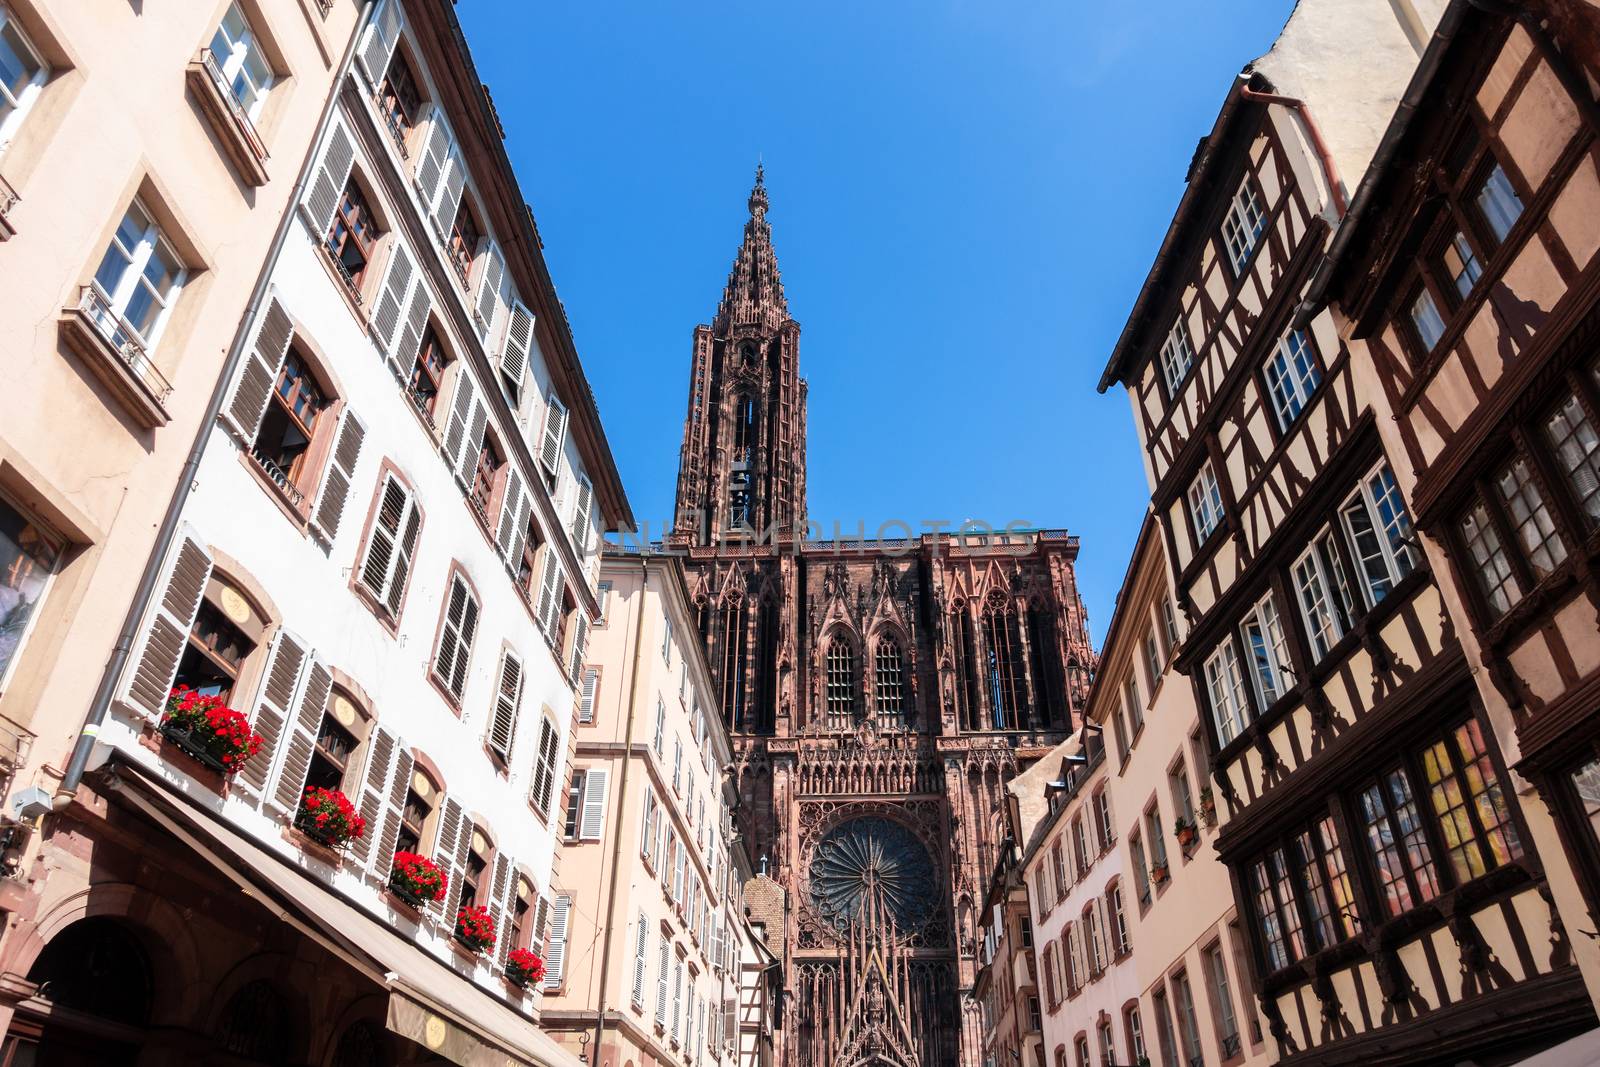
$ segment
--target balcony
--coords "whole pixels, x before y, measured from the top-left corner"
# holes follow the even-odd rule
[[[266,147],[252,121],[236,98],[210,48],[202,48],[187,67],[187,78],[189,85],[225,151],[246,183],[256,187],[264,186],[269,178],[265,165],[268,158]]]
[[[96,285],[82,286],[78,303],[63,309],[59,319],[63,341],[116,398],[130,417],[143,429],[158,429],[171,420],[165,407],[173,388],[156,366],[138,333],[113,309]]]
[[[256,447],[252,447],[248,453],[252,462],[262,473],[280,492],[295,510],[302,510],[304,503],[304,494],[295,487],[287,472]]]
[[[0,175],[0,241],[4,241],[15,235],[17,231],[15,225],[11,220],[12,213],[20,198],[16,192],[4,178]]]

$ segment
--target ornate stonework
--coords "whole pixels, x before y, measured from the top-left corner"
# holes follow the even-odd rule
[[[668,540],[685,554],[693,602],[737,752],[733,772],[741,800],[738,829],[786,895],[785,929],[769,935],[783,958],[789,994],[779,1055],[782,1064],[804,1067],[862,1064],[932,1067],[982,1062],[972,1006],[975,916],[1002,842],[1002,783],[1065,736],[1077,720],[1094,664],[1074,571],[1077,541],[1060,530],[985,539],[928,535],[907,541],[797,542],[793,535],[757,539],[747,531],[791,530],[805,521],[805,383],[798,373],[798,324],[789,318],[766,216],[769,200],[759,171],[740,248],[712,325],[696,328],[677,494],[678,525]]]

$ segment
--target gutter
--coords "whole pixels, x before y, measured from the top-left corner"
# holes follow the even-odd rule
[[[1329,189],[1329,194],[1337,217],[1343,218],[1347,207],[1343,184],[1340,180],[1335,162],[1321,134],[1320,129],[1304,100],[1273,93],[1255,90],[1246,85],[1240,89],[1243,98],[1269,105],[1275,104],[1286,107],[1296,112],[1319,158]]]
[[[322,132],[326,129],[357,54],[357,48],[377,4],[368,4],[362,10],[336,73],[302,165],[300,176],[286,201],[282,221],[268,251],[241,321],[241,326],[216,383],[188,455],[178,477],[154,545],[100,679],[51,806],[58,811],[70,803],[85,772],[90,755],[137,637],[138,629],[179,529],[183,508],[228,391],[244,357],[253,324],[268,289],[273,270],[296,218],[295,210],[310,180]]]

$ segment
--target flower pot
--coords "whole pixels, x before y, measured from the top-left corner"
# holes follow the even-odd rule
[[[217,756],[213,754],[202,740],[196,737],[190,725],[186,723],[171,722],[162,724],[160,731],[164,737],[175,745],[187,755],[205,767],[218,773],[227,774],[229,769]]]
[[[1159,866],[1152,869],[1151,874],[1151,878],[1154,883],[1158,885],[1164,884],[1168,879],[1168,868],[1165,866]]]
[[[1197,835],[1197,831],[1195,827],[1191,825],[1183,828],[1178,831],[1176,837],[1181,847],[1188,848],[1195,840]]]
[[[419,911],[424,908],[428,902],[411,891],[404,882],[392,878],[389,884],[389,891],[406,904]]]
[[[482,954],[492,943],[480,941],[458,933],[455,935],[455,941],[474,955]]]
[[[330,834],[317,825],[313,814],[302,807],[297,812],[293,824],[298,831],[313,842],[327,849],[339,852],[348,843],[335,834]]]

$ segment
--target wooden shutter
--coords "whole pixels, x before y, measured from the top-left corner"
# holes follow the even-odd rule
[[[398,235],[394,241],[394,249],[375,310],[373,321],[384,349],[394,358],[401,326],[417,276],[409,251]]]
[[[446,796],[440,816],[439,829],[434,850],[434,860],[444,868],[448,879],[447,891],[442,901],[433,902],[430,907],[448,922],[454,921],[459,905],[467,856],[470,847],[473,828],[463,806],[452,796]]]
[[[474,410],[477,406],[477,392],[475,384],[464,365],[456,376],[454,392],[443,444],[444,457],[448,466],[457,471],[462,467],[462,455],[476,448],[477,442],[468,443],[468,431],[473,419]]]
[[[571,900],[568,895],[557,895],[552,911],[552,919],[545,960],[546,969],[543,985],[544,990],[549,991],[560,988],[563,979]]]
[[[648,918],[645,912],[639,911],[637,922],[632,991],[631,997],[633,1005],[643,1010],[644,1006],[646,975],[646,961],[648,950],[648,937],[649,929]]]
[[[512,300],[510,308],[510,318],[501,352],[500,365],[502,373],[520,390],[530,361],[533,339],[535,316],[520,300]]]
[[[441,629],[435,667],[436,674],[458,700],[464,692],[467,659],[475,632],[477,617],[477,606],[465,581],[458,573],[453,577],[444,624]]]
[[[681,904],[683,897],[683,885],[687,852],[687,842],[679,841],[674,855],[671,890],[671,899],[674,904]]]
[[[363,560],[360,566],[359,580],[370,593],[381,601],[385,601],[399,565],[402,531],[415,517],[415,502],[408,488],[392,474],[386,474],[381,489],[378,511],[370,530]]]
[[[574,613],[574,620],[572,646],[570,652],[569,677],[575,684],[579,681],[584,664],[589,627],[589,620],[581,609]]]
[[[414,756],[399,737],[389,733],[389,755],[387,762],[387,794],[382,793],[383,781],[381,777],[377,778],[377,810],[381,816],[381,825],[378,821],[368,822],[368,832],[372,836],[373,850],[367,876],[380,885],[386,884],[390,875],[402,822],[404,808],[414,769]],[[364,796],[362,811],[365,818],[367,806]],[[372,758],[376,761],[381,753],[375,751]]]
[[[477,399],[474,404],[467,430],[467,434],[458,463],[457,473],[461,484],[465,487],[473,486],[480,451],[484,441],[487,422],[487,407],[483,400]]]
[[[659,964],[655,1018],[657,1025],[664,1027],[666,1022],[669,978],[669,970],[671,963],[671,951],[670,942],[666,934],[662,933],[660,937]]]
[[[597,669],[591,668],[584,671],[581,688],[578,721],[582,724],[588,724],[594,722],[594,709],[597,696],[598,680],[599,674]]]
[[[355,802],[359,813],[365,822],[365,833],[350,844],[351,853],[362,868],[371,868],[375,854],[374,842],[383,836],[385,829],[386,811],[396,756],[399,746],[397,737],[384,725],[374,724],[365,743],[366,763]],[[380,875],[386,879],[389,870],[385,865]],[[394,833],[398,834],[398,813],[396,813]],[[393,845],[384,859],[392,858]],[[380,847],[376,854],[383,855]]]
[[[258,804],[263,797],[271,766],[299,686],[306,657],[306,647],[303,641],[287,631],[280,629],[274,638],[256,705],[252,727],[262,740],[261,750],[245,761],[234,782],[252,804]]]
[[[588,478],[579,474],[576,479],[576,503],[571,530],[580,557],[586,549],[590,535],[593,501],[593,488]]]
[[[253,444],[287,352],[292,335],[292,322],[282,302],[274,294],[269,300],[258,325],[254,341],[245,359],[231,397],[220,413],[224,425],[236,439],[247,448]]]
[[[420,530],[421,514],[413,498],[408,498],[411,505],[405,519],[393,568],[384,597],[384,603],[392,618],[398,620],[401,606]]]
[[[514,881],[514,864],[503,852],[497,852],[493,864],[489,909],[496,934],[492,958],[496,965],[502,965],[509,950],[509,938],[511,907],[511,892]]]
[[[147,609],[137,651],[130,659],[135,666],[125,682],[122,697],[131,706],[151,717],[157,717],[163,712],[182,656],[212,570],[212,557],[196,531],[187,524],[180,529],[162,581],[156,587],[160,592]]]
[[[336,537],[355,474],[356,467],[366,432],[364,424],[347,403],[342,413],[331,458],[319,494],[319,499],[313,514],[313,527],[327,546],[331,547]]]
[[[474,309],[474,321],[480,337],[487,342],[492,334],[497,317],[505,271],[504,257],[493,239],[488,239]]]
[[[454,148],[454,139],[441,107],[436,103],[430,113],[428,137],[415,176],[415,180],[422,203],[430,211],[438,198],[440,186]]]
[[[600,840],[604,832],[608,770],[604,768],[589,768],[585,774],[584,793],[582,800],[583,807],[581,815],[580,840]]]
[[[413,365],[421,346],[423,337],[432,308],[431,295],[425,278],[419,271],[413,285],[403,330],[390,353],[391,368],[402,381],[408,385]]]
[[[384,0],[370,23],[358,54],[358,60],[370,84],[375,88],[381,84],[399,38],[401,19],[398,0]]]
[[[544,433],[540,453],[540,462],[552,477],[558,474],[566,427],[567,411],[553,389],[547,398],[544,426]]]
[[[644,812],[642,820],[641,837],[642,841],[641,852],[642,857],[653,865],[654,861],[657,814],[657,804],[652,787],[647,784],[644,790]]]
[[[523,663],[513,651],[507,649],[502,656],[493,712],[491,720],[488,741],[490,748],[506,762],[510,762],[515,735],[524,674]]]
[[[278,773],[277,784],[268,803],[269,808],[282,815],[291,815],[297,808],[304,787],[316,741],[329,699],[332,677],[327,667],[313,654],[308,667],[298,706],[288,732],[282,764]]]
[[[347,182],[354,158],[354,142],[342,123],[336,121],[331,129],[308,196],[304,202],[312,225],[314,238],[320,241],[327,233]]]
[[[523,541],[518,529],[518,518],[522,515],[525,495],[523,481],[514,463],[508,463],[506,479],[501,498],[501,506],[497,524],[496,543],[502,557],[515,570],[520,560],[520,547]]]
[[[459,206],[466,179],[465,163],[459,148],[454,145],[445,166],[438,201],[434,206],[433,218],[440,236],[447,236],[451,231]]]

